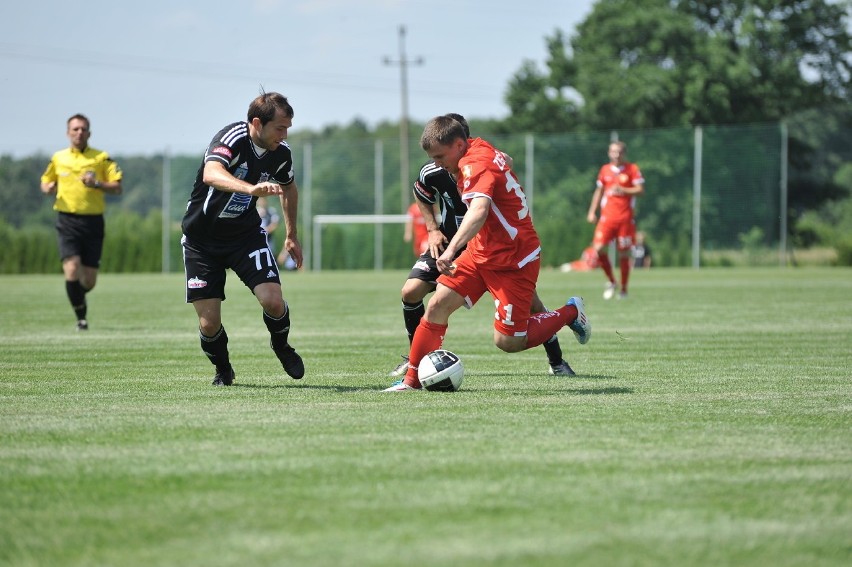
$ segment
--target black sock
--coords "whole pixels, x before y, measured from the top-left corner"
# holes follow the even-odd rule
[[[543,344],[547,354],[549,363],[553,365],[561,363],[563,359],[562,351],[556,334],[554,336]]]
[[[263,320],[269,331],[271,336],[271,347],[276,352],[288,345],[288,341],[290,326],[289,306],[285,302],[285,313],[279,318],[273,318],[264,311],[263,314]]]
[[[402,303],[404,320],[410,344],[413,339],[416,330],[422,317],[425,315],[425,307],[422,301],[415,303],[408,303],[404,301]]]
[[[86,319],[87,311],[87,306],[85,296],[87,290],[79,283],[81,282],[74,280],[76,281],[66,281],[66,292],[72,307],[78,320],[82,320]]]
[[[201,348],[214,366],[220,370],[228,369],[231,367],[227,345],[228,345],[228,336],[223,326],[213,337],[208,337],[199,331]]]

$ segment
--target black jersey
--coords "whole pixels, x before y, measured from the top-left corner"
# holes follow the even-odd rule
[[[219,239],[228,240],[244,235],[256,233],[260,229],[261,221],[255,205],[257,198],[243,193],[232,193],[218,190],[203,183],[203,172],[205,164],[210,161],[217,161],[223,164],[233,176],[254,185],[263,182],[270,181],[289,186],[294,180],[292,152],[288,144],[283,142],[273,151],[267,150],[262,152],[251,142],[248,122],[236,122],[225,127],[214,136],[207,149],[198,172],[182,223],[182,230],[186,235],[200,239]]]
[[[447,171],[430,161],[421,168],[419,178],[414,185],[414,193],[417,199],[427,204],[440,203],[440,229],[449,242],[456,233],[464,215],[467,211],[467,207],[462,200],[457,188],[456,182]]]

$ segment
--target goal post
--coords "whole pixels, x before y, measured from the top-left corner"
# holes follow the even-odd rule
[[[385,214],[369,214],[351,215],[341,214],[339,215],[315,215],[312,220],[312,228],[313,232],[312,239],[312,271],[322,271],[322,230],[324,226],[334,224],[373,224],[375,228],[374,237],[374,270],[383,270],[383,254],[382,227],[386,224],[403,224],[407,222],[409,216],[402,214],[395,215]]]

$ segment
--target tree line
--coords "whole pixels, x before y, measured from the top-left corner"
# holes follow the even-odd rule
[[[638,143],[628,141],[632,157],[652,161],[653,153],[667,151],[642,142],[644,132],[708,125],[783,123],[788,127],[788,227],[791,244],[798,247],[827,246],[837,249],[840,261],[852,265],[852,106],[850,98],[850,70],[852,63],[849,1],[803,0],[731,0],[704,2],[689,0],[600,0],[571,36],[558,29],[544,40],[549,51],[543,66],[527,60],[508,82],[505,98],[511,113],[503,120],[469,116],[474,134],[506,141],[508,151],[519,157],[525,149],[515,141],[522,133],[588,135],[594,142],[536,170],[537,209],[550,211],[569,202],[575,215],[587,205],[593,171],[571,171],[572,159],[605,162],[601,132],[630,133]],[[18,159],[0,155],[0,236],[6,244],[0,254],[0,272],[58,271],[53,238],[51,202],[38,192],[38,179],[49,157],[39,155]],[[113,268],[117,270],[158,270],[164,156],[114,156],[125,171],[124,195],[109,199],[110,237],[123,252]],[[365,202],[364,185],[357,169],[345,167],[347,151],[355,164],[364,160],[351,152],[371,151],[373,139],[387,140],[390,147],[398,137],[398,124],[387,122],[371,128],[357,119],[347,125],[332,125],[317,131],[293,131],[290,140],[295,149],[308,143],[336,149],[325,154],[314,152],[314,168],[335,181],[317,190],[319,213]],[[171,218],[180,217],[201,156],[174,156],[171,165]],[[668,226],[684,216],[673,212],[667,195],[654,195],[650,184],[645,222],[661,234],[687,230],[681,226]],[[575,217],[576,228],[557,221],[537,223],[545,241],[569,240],[570,255],[583,247],[589,228]],[[387,237],[389,253],[405,265],[407,252],[391,229]],[[398,213],[398,192],[388,196],[384,212]],[[669,244],[671,265],[683,264],[683,251]],[[415,177],[420,161],[415,139],[411,178]],[[388,184],[399,183],[390,162]],[[411,132],[417,133],[423,124],[411,124]],[[127,258],[134,249],[137,261]],[[559,257],[544,258],[558,264]]]

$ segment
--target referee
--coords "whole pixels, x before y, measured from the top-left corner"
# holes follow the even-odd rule
[[[76,114],[67,120],[67,135],[71,146],[54,154],[41,178],[41,189],[44,194],[55,195],[54,210],[59,211],[56,224],[59,251],[64,275],[67,295],[77,318],[77,331],[88,331],[86,294],[95,287],[103,248],[104,228],[105,193],[119,195],[122,191],[122,171],[106,152],[87,146],[91,133],[89,119],[81,114]]]

